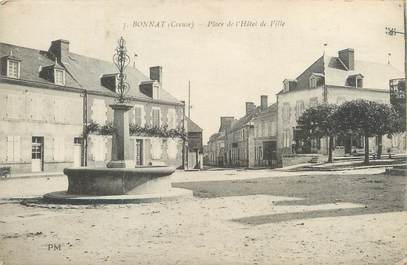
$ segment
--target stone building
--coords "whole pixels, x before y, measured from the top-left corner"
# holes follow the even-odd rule
[[[208,159],[207,164],[211,166],[225,166],[227,158],[226,149],[226,137],[228,130],[230,130],[232,124],[235,118],[233,117],[224,116],[220,118],[220,127],[218,133],[213,134],[209,138],[206,157],[207,155]]]
[[[0,42],[0,107],[0,166],[10,166],[13,173],[48,171],[61,171],[64,167],[85,165],[94,166],[103,166],[111,159],[111,136],[96,132],[88,134],[89,124],[96,126],[108,125],[112,120],[112,110],[109,106],[115,99],[117,69],[113,63],[73,53],[69,49],[69,42],[65,40],[57,40],[52,42],[48,50],[37,50]],[[179,137],[163,137],[158,134],[151,134],[151,128],[166,128],[181,131],[183,127],[183,114],[184,104],[175,98],[163,88],[161,67],[150,67],[150,75],[146,76],[134,67],[128,67],[126,73],[131,89],[128,95],[129,102],[135,106],[130,112],[130,122],[142,132],[132,137],[131,148],[135,165],[159,164],[163,163],[179,167],[182,163],[183,142]]]
[[[267,96],[261,96],[261,111],[254,117],[252,122],[254,129],[254,139],[253,143],[254,147],[254,165],[257,166],[277,167],[277,104],[275,103],[269,106],[267,104]]]
[[[346,49],[338,52],[338,56],[329,56],[325,54],[318,59],[306,69],[295,79],[290,80],[286,79],[283,83],[283,89],[277,94],[278,116],[278,139],[277,144],[278,152],[280,157],[294,153],[316,153],[327,154],[327,139],[316,140],[305,146],[295,137],[296,131],[297,120],[304,111],[308,108],[323,103],[327,103],[340,104],[346,101],[357,99],[364,99],[389,104],[389,80],[402,77],[404,74],[396,69],[391,64],[384,64],[355,60],[355,53],[353,49]],[[336,138],[334,155],[343,155],[363,151],[363,139],[359,136],[354,135],[343,138]],[[388,140],[387,137],[383,137],[385,147],[392,147],[392,141]],[[374,151],[376,138],[371,138],[369,145]]]
[[[228,118],[228,125],[220,126],[227,129],[220,131],[209,138],[208,145],[208,152],[207,156],[209,161],[209,165],[236,167],[249,167],[262,166],[273,167],[277,166],[276,152],[277,150],[277,104],[268,105],[268,97],[262,94],[260,106],[256,106],[253,102],[245,102],[245,115],[239,119],[236,120],[231,117],[222,117],[221,122]]]
[[[188,155],[186,167],[188,169],[202,169],[203,167],[203,140],[202,135],[203,131],[201,127],[200,127],[193,121],[190,118],[186,117],[185,119],[186,123],[188,144]]]

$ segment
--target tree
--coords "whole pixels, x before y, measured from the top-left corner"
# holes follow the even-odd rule
[[[336,133],[336,125],[335,121],[333,117],[336,111],[337,107],[336,105],[327,104],[323,104],[308,109],[302,114],[298,120],[298,128],[300,129],[299,138],[304,141],[308,141],[312,139],[318,139],[324,137],[329,137],[328,152],[328,163],[332,163],[333,159],[332,157],[333,147],[333,139]]]
[[[367,100],[355,100],[346,102],[338,107],[334,119],[337,123],[337,130],[343,133],[347,133],[350,132],[359,134],[364,136],[364,141],[365,153],[364,160],[365,164],[369,164],[369,137],[378,136],[379,140],[379,150],[381,147],[380,140],[383,134],[392,134],[400,130],[400,126],[397,112],[390,106],[386,104],[382,104]]]

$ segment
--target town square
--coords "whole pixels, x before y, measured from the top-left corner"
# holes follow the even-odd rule
[[[407,135],[406,131],[407,1],[252,1],[210,1],[206,2],[162,1],[51,1],[0,1],[0,264],[255,264],[372,264],[407,265]]]

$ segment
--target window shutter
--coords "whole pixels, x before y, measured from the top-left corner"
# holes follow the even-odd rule
[[[134,122],[137,126],[138,125],[142,126],[142,111],[141,107],[134,107]]]
[[[168,109],[168,110],[167,116],[168,124],[169,129],[174,129],[176,128],[175,119],[175,109]]]
[[[18,105],[17,107],[18,101],[18,96],[9,94],[7,97],[6,110],[6,114],[8,118],[14,119],[18,118]]]
[[[14,161],[20,161],[21,155],[21,145],[20,136],[14,136],[13,147],[13,155]]]
[[[13,157],[14,153],[13,148],[13,137],[11,136],[7,136],[7,154],[6,161],[9,161],[7,162],[13,161]]]

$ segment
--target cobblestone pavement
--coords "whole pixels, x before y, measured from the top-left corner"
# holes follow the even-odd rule
[[[149,204],[81,206],[43,204],[34,198],[47,192],[67,189],[66,177],[5,180],[0,183],[0,260],[5,264],[208,264],[396,264],[407,256],[407,215],[406,176],[385,176],[382,168],[340,172],[280,172],[273,170],[233,170],[190,172],[175,172],[173,185],[194,190],[194,199]],[[22,205],[22,198],[31,198]]]

